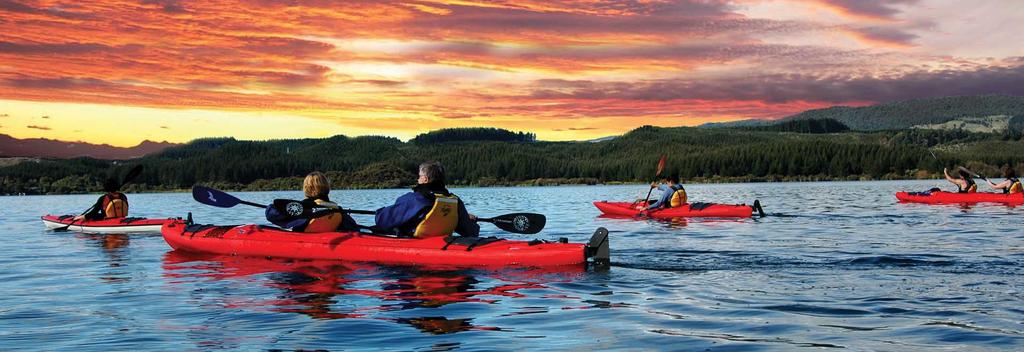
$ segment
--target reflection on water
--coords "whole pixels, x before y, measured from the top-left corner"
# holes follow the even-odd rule
[[[93,245],[97,246],[106,257],[108,264],[111,269],[105,272],[101,277],[104,282],[111,283],[130,281],[131,277],[123,270],[117,270],[126,259],[130,238],[128,234],[84,234],[76,233],[75,236],[84,240]]]
[[[467,302],[493,304],[503,298],[518,298],[527,297],[517,291],[527,289],[546,289],[545,283],[566,281],[585,272],[583,267],[510,269],[478,272],[441,268],[419,267],[389,267],[372,264],[332,261],[314,261],[199,254],[170,251],[163,258],[164,276],[179,284],[207,280],[255,280],[266,286],[281,290],[273,299],[260,300],[255,297],[239,300],[246,302],[229,304],[225,308],[249,309],[302,314],[315,319],[374,319],[410,325],[430,334],[446,334],[474,330],[501,331],[499,327],[474,325],[471,318],[452,318],[435,315],[397,318],[379,317],[377,313],[407,310],[439,308],[450,304]],[[353,308],[342,303],[354,296],[370,297],[381,301],[378,306]],[[486,275],[500,282],[494,286],[478,280],[474,275]]]

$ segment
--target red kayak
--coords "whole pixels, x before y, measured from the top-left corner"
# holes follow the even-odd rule
[[[952,204],[975,203],[984,203],[1024,204],[1024,193],[1007,194],[1001,193],[980,192],[972,193],[962,193],[938,191],[932,192],[897,192],[896,197],[899,201],[904,202],[934,204]]]
[[[47,229],[65,228],[70,231],[89,233],[105,234],[124,233],[158,233],[163,225],[173,219],[158,219],[136,218],[129,217],[125,218],[116,218],[100,220],[90,220],[72,221],[74,215],[47,215],[40,217]]]
[[[678,207],[668,208],[664,208],[644,213],[643,215],[652,218],[700,217],[751,217],[755,210],[763,214],[761,210],[759,201],[755,201],[753,206],[742,204],[693,203],[689,203]],[[637,209],[637,203],[597,201],[593,203],[602,213],[610,215],[625,216],[633,217],[640,216],[642,209]]]
[[[588,244],[539,241],[517,241],[500,239],[492,237],[464,237],[400,238],[355,232],[297,233],[274,227],[255,225],[225,226],[197,225],[181,220],[165,223],[161,231],[166,242],[175,250],[201,253],[303,259],[316,259],[401,264],[464,266],[552,266],[585,264],[591,257],[594,262],[607,262],[609,255],[607,230],[599,227]]]

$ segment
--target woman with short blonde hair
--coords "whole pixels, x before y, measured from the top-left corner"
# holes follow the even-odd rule
[[[321,199],[328,199],[328,195],[331,189],[329,180],[327,178],[322,172],[315,171],[308,174],[303,181],[303,191],[306,198]]]
[[[329,195],[331,187],[328,179],[324,173],[317,171],[309,173],[304,179],[302,187],[305,199],[301,201],[304,208],[315,209],[316,214],[310,218],[293,218],[286,215],[272,205],[268,207],[266,215],[268,220],[277,225],[298,232],[323,232],[346,231],[357,231],[360,227],[348,214],[344,213],[340,205],[331,201]]]

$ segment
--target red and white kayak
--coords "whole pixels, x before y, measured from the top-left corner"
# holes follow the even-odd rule
[[[462,237],[400,238],[353,232],[297,233],[274,227],[255,225],[225,226],[201,225],[190,224],[186,221],[176,220],[164,224],[161,232],[166,242],[177,251],[201,253],[318,260],[318,259],[395,264],[501,267],[506,266],[536,267],[586,264],[588,260],[607,262],[609,255],[607,230],[599,228],[588,244],[539,241],[520,241],[500,239],[492,237]]]
[[[1024,193],[1007,194],[1001,193],[982,192],[968,193],[961,193],[941,191],[935,191],[931,192],[897,192],[896,197],[899,201],[904,202],[932,204],[996,203],[1015,204],[1024,204]]]
[[[695,203],[689,203],[678,207],[664,208],[643,213],[643,215],[652,218],[700,217],[751,217],[753,213],[759,206],[759,202],[755,201],[755,206],[740,204]],[[640,216],[643,209],[637,209],[637,204],[628,202],[615,202],[599,201],[593,203],[601,212],[608,215],[612,215],[633,217]]]
[[[162,225],[173,219],[158,219],[136,218],[129,217],[125,218],[116,218],[100,220],[88,220],[72,221],[74,215],[45,215],[40,218],[47,229],[65,229],[76,232],[102,234],[131,233],[156,233],[160,231]]]

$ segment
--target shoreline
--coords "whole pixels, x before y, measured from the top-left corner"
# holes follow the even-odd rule
[[[690,179],[680,179],[683,185],[762,183],[835,182],[884,181],[943,180],[943,178],[932,175],[913,177],[891,177],[873,178],[862,175],[852,175],[845,177],[807,176],[745,177],[702,177]],[[533,187],[579,186],[646,185],[650,182],[640,181],[616,181],[600,182],[589,179],[553,179],[544,178],[516,182],[506,181],[502,182],[466,183],[456,182],[449,185],[450,188]],[[225,191],[247,192],[294,191],[302,189],[300,184],[293,187],[258,187],[269,183],[264,180],[259,180],[246,185],[217,183],[196,183]],[[191,188],[168,188],[130,185],[121,190],[126,193],[184,193],[191,192]],[[332,188],[333,191],[383,189],[408,189],[414,185],[407,185],[396,187],[379,187],[344,185],[340,187]],[[38,193],[4,194],[0,196],[72,195],[103,194],[99,190],[67,193]]]

